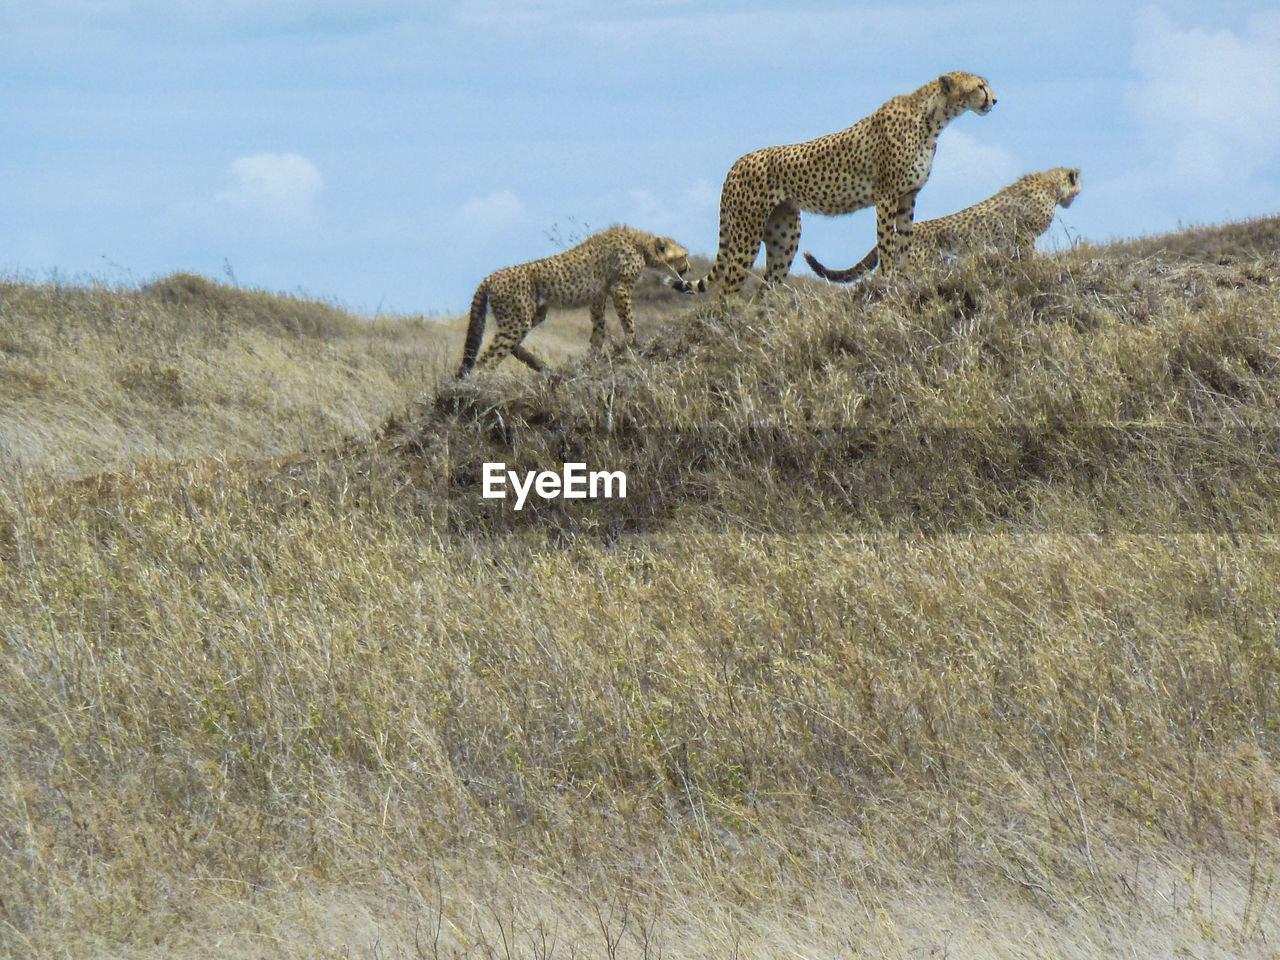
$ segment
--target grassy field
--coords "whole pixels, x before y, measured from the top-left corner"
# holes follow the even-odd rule
[[[556,362],[549,378],[514,365],[454,384],[461,322],[355,318],[334,307],[173,276],[140,290],[6,284],[0,292],[0,949],[15,957],[312,957],[657,960],[661,957],[1275,957],[1280,841],[1280,224],[1274,218],[1020,261],[974,260],[920,278],[837,288],[800,278],[725,313],[648,288],[638,303],[640,342],[586,358],[584,317],[553,315],[531,346]],[[479,496],[483,462],[529,471],[576,461],[629,475],[626,500],[502,502]]]

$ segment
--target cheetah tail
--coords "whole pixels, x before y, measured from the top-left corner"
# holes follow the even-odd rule
[[[711,282],[710,275],[695,281],[691,281],[681,277],[663,277],[665,283],[677,292],[689,294],[702,293],[707,290]]]
[[[481,342],[483,338],[488,301],[488,282],[482,282],[474,294],[470,311],[470,318],[463,349],[462,363],[458,373],[458,378],[464,378],[474,367]]]
[[[831,282],[842,283],[849,283],[875,268],[878,263],[878,248],[874,248],[860,261],[852,267],[841,270],[827,268],[808,251],[803,252],[804,258],[816,275]]]
[[[687,294],[704,293],[714,284],[721,280],[726,272],[725,265],[728,261],[726,250],[720,249],[717,254],[717,258],[710,271],[702,278],[695,280],[689,280],[682,277],[664,277],[665,282],[673,289],[678,292]]]

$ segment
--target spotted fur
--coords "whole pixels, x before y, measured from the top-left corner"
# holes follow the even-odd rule
[[[981,202],[944,217],[920,222],[915,225],[914,240],[906,263],[914,269],[983,249],[1000,251],[1015,257],[1029,256],[1033,251],[1036,239],[1050,227],[1057,206],[1069,207],[1081,188],[1078,168],[1058,167],[1026,175]],[[818,276],[834,282],[848,283],[876,267],[879,249],[873,247],[858,264],[843,270],[828,269],[806,250],[802,255]]]
[[[630,293],[645,267],[669,266],[681,276],[689,269],[686,249],[671,239],[623,226],[612,226],[559,254],[494,271],[481,282],[473,296],[459,377],[466,376],[473,368],[496,364],[509,353],[536,370],[545,369],[544,362],[520,344],[529,331],[544,320],[550,307],[589,306],[592,323],[590,346],[597,351],[605,341],[605,303],[610,297],[619,320],[627,336],[634,336]],[[496,323],[495,336],[483,355],[476,359],[484,332],[487,308],[491,307]]]
[[[769,147],[746,154],[731,166],[722,188],[718,253],[712,271],[701,280],[671,282],[681,292],[705,292],[713,283],[720,283],[720,301],[740,290],[763,241],[766,252],[765,283],[775,282],[787,275],[799,245],[801,210],[834,216],[875,205],[877,213],[877,251],[882,268],[887,274],[910,247],[915,198],[929,176],[939,134],[946,124],[969,109],[983,116],[997,103],[985,79],[965,72],[950,72],[910,93],[893,98],[848,129],[798,144]]]

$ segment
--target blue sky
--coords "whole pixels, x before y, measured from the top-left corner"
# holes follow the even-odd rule
[[[917,215],[938,216],[981,199],[1023,173],[1056,165],[1081,166],[1084,190],[1046,238],[1055,245],[1077,236],[1097,241],[1280,212],[1280,12],[1272,2],[1030,4],[1018,2],[858,4],[805,0],[733,3],[470,0],[441,4],[386,0],[0,0],[0,55],[7,93],[0,117],[0,274],[35,280],[142,282],[177,270],[335,301],[360,312],[461,313],[479,279],[497,267],[555,252],[585,233],[618,222],[673,236],[695,252],[714,253],[720,182],[732,161],[748,150],[836,131],[948,69],[986,75],[1000,102],[987,118],[966,114],[945,130]],[[802,245],[833,265],[852,263],[874,242],[874,212],[835,218],[804,215]]]

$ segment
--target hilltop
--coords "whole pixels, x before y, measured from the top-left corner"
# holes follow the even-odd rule
[[[837,288],[801,278],[722,315],[700,301],[652,299],[639,309],[641,340],[592,358],[566,345],[549,378],[509,365],[459,384],[441,377],[461,341],[457,325],[444,335],[444,360],[422,350],[359,416],[284,438],[225,404],[236,456],[111,454],[111,442],[65,436],[59,462],[122,464],[73,476],[44,466],[0,473],[0,833],[0,948],[14,955],[471,957],[878,956],[1267,956],[1274,943],[1280,820],[1280,462],[1280,248],[1270,219],[1015,262],[979,259],[917,278]],[[322,397],[336,367],[310,365],[331,346],[349,369],[375,368],[422,331],[394,327],[387,345],[342,312],[175,278],[198,314],[218,318],[207,354],[261,335],[294,345],[276,375]],[[478,495],[482,463],[551,470],[570,459],[629,474],[627,499],[532,502],[523,510]],[[41,336],[85,343],[103,292],[85,291]],[[5,370],[26,362],[58,390],[51,350],[22,348],[13,324],[1,328]],[[139,406],[113,399],[144,435],[173,412],[162,391]],[[131,370],[129,339],[91,333],[100,370]],[[191,374],[189,350],[174,351],[179,385],[212,396]],[[109,292],[160,312],[161,291]],[[10,287],[7,302],[53,294]]]
[[[878,277],[844,290],[801,279],[724,319],[697,304],[633,352],[618,349],[603,361],[571,365],[551,380],[519,379],[517,385],[444,385],[427,404],[389,423],[389,438],[417,491],[430,490],[459,511],[462,526],[546,523],[579,531],[583,523],[641,530],[669,518],[711,514],[774,529],[795,529],[817,521],[952,529],[1011,524],[1045,529],[1220,530],[1232,525],[1272,530],[1277,496],[1275,378],[1280,360],[1275,220],[1182,237],[1144,241],[1137,250],[1174,250],[1173,255],[1132,255],[1128,245],[1015,263],[981,261],[890,286]],[[566,459],[626,469],[637,478],[626,501],[531,507],[519,516],[502,504],[475,502],[481,463],[507,459],[531,469],[553,469]]]

